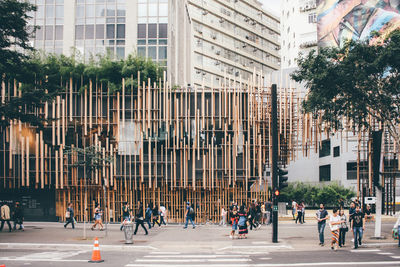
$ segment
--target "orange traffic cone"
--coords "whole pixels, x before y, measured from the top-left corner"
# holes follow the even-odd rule
[[[88,262],[94,263],[98,263],[103,262],[105,261],[101,259],[100,251],[99,246],[99,242],[97,237],[96,237],[94,242],[94,246],[92,254],[92,259]]]

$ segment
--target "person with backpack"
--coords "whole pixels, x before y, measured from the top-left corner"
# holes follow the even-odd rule
[[[153,227],[154,227],[156,223],[157,223],[160,228],[161,225],[159,221],[159,210],[157,205],[155,205],[152,212],[153,217],[152,222],[153,220]]]
[[[186,229],[188,225],[189,221],[191,221],[194,230],[195,228],[195,224],[193,220],[195,217],[195,213],[193,205],[191,207],[190,202],[187,202],[186,210],[185,213],[185,217],[186,219],[185,226],[182,228]]]
[[[1,223],[0,230],[1,232],[4,226],[4,223],[8,223],[7,224],[9,228],[9,232],[13,231],[10,223],[11,216],[10,215],[10,209],[6,202],[3,203],[5,204],[1,205]]]
[[[65,229],[70,222],[73,230],[75,228],[74,221],[74,211],[72,205],[71,201],[70,203],[69,201],[65,216],[66,218],[66,224],[65,222],[64,227]]]
[[[93,230],[95,229],[98,224],[100,228],[100,231],[103,231],[104,227],[102,223],[102,219],[103,211],[101,209],[100,204],[97,204],[95,209],[94,212],[95,217],[94,218],[95,221],[91,228],[91,230]]]
[[[233,239],[235,235],[235,231],[237,230],[239,216],[238,215],[237,206],[234,205],[232,210],[230,214],[230,217],[232,225],[231,233],[230,234],[230,238]]]
[[[122,221],[120,229],[122,232],[123,228],[127,222],[130,222],[131,218],[131,211],[127,202],[125,202],[122,208]]]
[[[18,224],[19,226],[19,230],[25,231],[24,230],[23,222],[24,220],[24,216],[23,209],[21,206],[19,201],[17,201],[14,208],[13,215],[14,225],[13,230],[16,230]]]
[[[247,238],[248,231],[247,226],[247,215],[244,204],[243,206],[242,204],[238,213],[239,219],[238,218],[239,234],[239,235],[238,239]]]
[[[151,208],[151,204],[149,204],[146,209],[145,214],[145,223],[146,221],[149,227],[150,230],[152,226],[151,225],[151,219],[152,213],[153,213]]]

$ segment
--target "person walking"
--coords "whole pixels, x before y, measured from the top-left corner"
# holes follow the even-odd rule
[[[355,212],[356,208],[355,202],[352,201],[350,204],[349,211],[349,224],[351,225],[352,216]],[[355,232],[351,231],[352,233],[352,237],[353,237],[351,241],[352,242],[354,242],[354,233]]]
[[[238,239],[247,238],[248,231],[247,226],[247,216],[248,216],[245,209],[245,206],[242,204],[238,213],[238,218],[239,216],[238,222],[239,230],[239,234]]]
[[[185,217],[186,219],[185,226],[182,228],[186,229],[188,225],[189,221],[191,221],[193,228],[194,229],[195,229],[195,225],[193,221],[193,220],[195,216],[194,207],[190,205],[190,202],[187,202],[186,210],[185,213]]]
[[[330,218],[330,222],[329,222],[331,230],[332,238],[331,245],[331,249],[333,250],[337,250],[338,248],[339,228],[342,222],[340,217],[338,213],[338,209],[334,207],[332,216]]]
[[[16,230],[18,224],[19,226],[19,230],[25,231],[24,230],[23,222],[24,220],[24,216],[22,206],[21,206],[19,201],[17,201],[14,208],[13,215],[14,225],[13,230]]]
[[[302,204],[302,217],[301,220],[302,218],[302,223],[305,223],[305,204],[303,200],[301,204]]]
[[[268,201],[266,205],[267,222],[267,225],[270,225],[272,222],[272,215],[271,217],[272,211],[272,203]]]
[[[94,219],[95,221],[91,228],[91,230],[93,230],[95,229],[98,224],[100,228],[100,231],[103,231],[102,217],[102,211],[100,207],[100,204],[97,204],[94,211]]]
[[[221,207],[221,215],[220,213],[221,217],[221,222],[220,220],[219,226],[222,226],[220,225],[225,226],[226,224],[226,218],[227,212],[224,207]]]
[[[360,247],[362,244],[362,240],[363,232],[365,229],[365,221],[364,214],[361,212],[360,207],[361,206],[356,206],[356,210],[354,214],[352,214],[351,223],[351,228],[354,234],[354,249],[357,249],[359,245]]]
[[[238,226],[238,220],[239,216],[238,215],[237,206],[233,206],[232,211],[230,215],[230,217],[232,224],[232,229],[230,234],[230,238],[233,239]]]
[[[166,224],[166,223],[164,219],[166,215],[166,209],[164,205],[162,203],[160,206],[159,212],[160,210],[160,225],[164,224],[165,226]]]
[[[9,228],[9,232],[13,231],[10,223],[11,216],[10,215],[10,209],[6,202],[4,202],[0,209],[1,213],[0,214],[1,214],[0,219],[1,217],[1,223],[0,230],[1,232],[4,226],[4,223],[8,223],[7,224]]]
[[[296,203],[297,215],[297,216],[295,221],[296,225],[299,220],[300,224],[302,224],[302,213],[303,207],[302,203],[298,203],[297,205]]]
[[[144,224],[143,207],[143,206],[139,201],[139,206],[136,212],[135,221],[136,221],[136,225],[134,233],[135,236],[138,230],[139,224],[145,231],[145,235],[148,235],[148,232]]]
[[[250,207],[249,214],[250,214],[249,217],[250,230],[252,230],[254,227],[256,230],[257,226],[256,223],[255,225],[256,213],[256,208],[254,202],[255,201],[253,201]]]
[[[73,206],[71,202],[69,202],[68,205],[65,216],[66,218],[66,223],[64,224],[64,228],[66,228],[69,223],[70,225],[70,222],[73,230],[75,228],[74,221],[74,213]]]
[[[148,204],[148,205],[145,212],[145,221],[148,225],[149,229],[153,228],[152,227],[151,222],[151,217],[153,212],[151,208],[151,204]]]
[[[319,239],[320,243],[319,244],[320,246],[324,246],[324,234],[326,223],[327,218],[328,220],[328,213],[325,209],[324,204],[321,203],[320,205],[320,209],[318,210],[316,214],[316,218],[318,222],[318,227]]]
[[[125,202],[122,208],[122,220],[120,230],[121,232],[126,223],[131,221],[131,210],[127,202]]]
[[[155,205],[152,212],[153,217],[152,222],[153,220],[153,224],[152,226],[154,227],[156,223],[157,223],[160,228],[161,225],[159,221],[159,209],[157,205]]]
[[[343,209],[342,208],[339,212],[339,215],[342,222],[339,229],[339,247],[341,247],[345,246],[345,237],[348,230],[347,222],[347,218],[345,214]]]
[[[293,220],[297,219],[296,218],[297,204],[295,200],[293,200],[291,206],[292,204],[292,212]]]

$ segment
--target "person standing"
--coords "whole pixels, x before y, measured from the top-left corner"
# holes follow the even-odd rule
[[[364,214],[361,212],[360,207],[361,206],[356,206],[356,212],[352,215],[351,224],[351,228],[354,234],[354,249],[355,249],[359,248],[357,247],[362,245],[362,240],[363,232],[365,229],[365,221]]]
[[[7,224],[9,228],[9,232],[13,231],[10,223],[11,216],[10,215],[10,209],[6,202],[4,202],[0,209],[1,211],[1,223],[0,230],[1,232],[4,226],[4,223],[8,223]]]
[[[152,212],[153,217],[152,222],[153,220],[153,227],[154,227],[156,223],[157,223],[160,228],[161,225],[159,221],[159,209],[157,205],[155,205]]]
[[[301,204],[302,204],[302,223],[305,223],[305,204],[303,200]]]
[[[261,205],[261,224],[265,224],[266,222],[266,214],[265,203],[264,201]]]
[[[93,231],[98,224],[100,228],[100,231],[103,231],[102,216],[102,211],[100,207],[100,204],[97,204],[95,209],[94,212],[94,219],[95,221],[91,228]]]
[[[74,223],[74,212],[73,207],[71,202],[69,202],[68,205],[65,216],[66,218],[66,224],[65,222],[64,227],[65,229],[70,222],[73,230],[75,228]]]
[[[14,225],[13,229],[16,230],[17,225],[19,225],[19,230],[25,231],[24,230],[23,222],[24,218],[23,210],[22,208],[19,201],[18,200],[15,204],[14,210],[13,213]]]
[[[239,231],[239,239],[246,238],[247,238],[246,235],[248,234],[247,223],[247,214],[245,210],[245,206],[242,204],[238,213],[238,217],[239,217],[238,221]]]
[[[295,200],[293,200],[292,203],[292,212],[293,220],[297,219],[296,218],[297,204]]]
[[[272,211],[272,203],[268,201],[266,205],[267,222],[267,225],[270,225],[272,222],[272,215],[271,217]]]
[[[226,224],[226,218],[227,212],[223,206],[221,209],[221,220],[219,224],[219,226],[223,225],[224,227]]]
[[[231,211],[230,217],[232,224],[232,229],[230,234],[230,238],[233,239],[235,234],[236,229],[237,231],[238,221],[238,217],[237,206],[233,206],[232,213]]]
[[[318,228],[319,238],[320,242],[319,245],[324,246],[324,232],[326,224],[326,220],[328,219],[328,213],[325,209],[324,204],[321,203],[320,205],[320,209],[318,210],[316,214],[316,218],[318,222]]]
[[[330,225],[332,237],[331,245],[331,249],[333,250],[337,250],[338,248],[339,228],[342,222],[340,217],[338,213],[338,209],[334,207],[332,216],[330,218]]]
[[[166,225],[166,223],[164,219],[166,215],[166,209],[164,205],[162,203],[160,206],[160,225],[162,225],[162,224]]]
[[[131,218],[131,211],[127,202],[125,202],[122,208],[122,220],[120,229],[122,232],[124,225],[128,222],[130,222]]]
[[[187,202],[187,204],[185,214],[186,221],[185,224],[184,229],[186,229],[188,225],[189,221],[191,221],[193,228],[194,229],[195,229],[195,225],[193,221],[194,215],[195,217],[194,207],[190,205],[190,202]]]
[[[302,213],[303,207],[302,203],[298,203],[300,204],[296,204],[297,214],[297,216],[295,221],[296,225],[299,220],[300,224],[302,224]]]
[[[345,246],[345,240],[346,232],[348,231],[347,220],[346,216],[343,209],[340,209],[339,214],[340,218],[342,222],[339,229],[339,247],[341,247]]]
[[[149,229],[151,229],[152,228],[151,223],[151,219],[152,213],[151,204],[148,204],[148,205],[145,212],[145,221],[148,225]]]
[[[136,212],[135,221],[136,219],[136,225],[134,233],[135,236],[138,230],[139,224],[145,231],[145,235],[148,235],[148,232],[144,224],[143,207],[143,206],[139,201],[139,206]]]
[[[352,216],[355,212],[356,208],[355,202],[352,201],[350,204],[349,211],[349,224],[351,225]],[[353,237],[351,241],[354,242],[354,233],[352,230],[352,235]]]

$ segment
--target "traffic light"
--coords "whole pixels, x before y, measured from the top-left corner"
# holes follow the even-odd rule
[[[281,190],[286,187],[288,186],[288,177],[286,176],[288,173],[288,171],[287,170],[283,170],[278,167],[278,188]]]
[[[280,193],[279,189],[275,189],[274,194],[277,198],[280,194]]]

